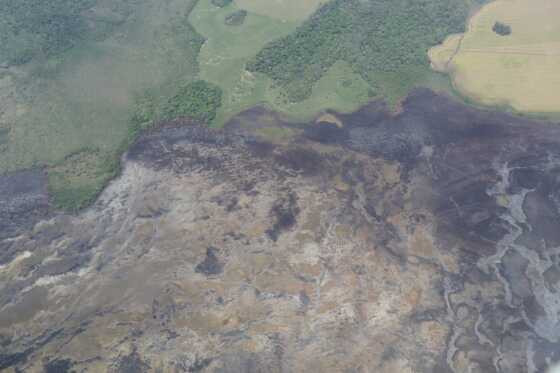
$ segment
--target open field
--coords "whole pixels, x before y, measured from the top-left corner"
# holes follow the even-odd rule
[[[221,126],[232,116],[241,111],[248,108],[261,101],[269,85],[267,81],[260,79],[245,71],[245,62],[255,54],[267,43],[291,32],[297,27],[297,22],[284,22],[249,12],[242,25],[230,26],[225,23],[225,17],[240,9],[233,3],[223,8],[215,7],[210,0],[200,0],[193,10],[189,18],[190,23],[206,40],[199,54],[200,77],[221,87],[223,91],[223,104],[217,115],[216,120],[211,124]]]
[[[560,12],[560,2],[552,0],[498,0],[484,6],[472,19],[464,36],[450,36],[443,45],[433,48],[429,54],[434,68],[439,71],[446,71],[451,75],[454,85],[459,92],[484,104],[509,106],[518,111],[543,113],[560,111],[560,98],[557,93],[560,82],[560,24],[557,19]],[[512,33],[506,36],[500,36],[491,29],[496,22],[503,22],[511,27]]]
[[[254,13],[282,20],[291,21],[304,20],[309,16],[322,4],[327,2],[327,0],[236,0],[236,4],[241,8]]]

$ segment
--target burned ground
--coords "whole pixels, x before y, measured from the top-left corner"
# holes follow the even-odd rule
[[[13,234],[2,238],[3,256],[0,272],[0,337],[3,368],[39,371],[54,366],[76,370],[152,371],[389,372],[542,372],[558,358],[560,328],[557,297],[560,287],[560,125],[471,108],[427,90],[417,90],[409,96],[398,113],[392,113],[376,102],[352,114],[329,113],[342,123],[291,124],[259,107],[238,115],[224,131],[211,130],[194,124],[166,126],[142,136],[126,154],[123,175],[112,183],[92,208],[74,217],[50,212],[39,181],[21,189],[2,179],[0,187],[8,191],[2,203],[11,208]],[[290,129],[293,136],[269,143],[257,130],[270,127]],[[41,208],[30,215],[27,201]]]

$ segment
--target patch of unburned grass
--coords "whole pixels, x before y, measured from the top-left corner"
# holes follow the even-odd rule
[[[257,134],[261,135],[265,139],[273,143],[286,141],[293,137],[294,131],[288,128],[278,127],[265,127],[257,130]]]
[[[221,126],[234,115],[262,101],[270,82],[255,76],[245,71],[245,62],[257,53],[268,42],[287,34],[295,29],[297,22],[284,22],[249,12],[246,16],[243,24],[233,27],[227,25],[224,21],[228,15],[240,9],[234,3],[222,8],[214,6],[210,0],[200,0],[189,17],[191,24],[207,39],[199,54],[200,77],[221,87],[223,91],[223,103],[212,125]]]

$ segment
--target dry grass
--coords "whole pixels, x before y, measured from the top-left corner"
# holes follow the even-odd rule
[[[485,104],[494,105],[508,105],[519,111],[534,112],[560,112],[560,96],[556,93],[560,83],[560,23],[557,18],[560,13],[560,3],[556,0],[497,0],[482,8],[471,20],[468,30],[462,39],[456,36],[448,38],[445,43],[432,49],[429,53],[434,69],[450,73],[456,88],[463,93]],[[508,36],[499,36],[491,30],[496,20],[511,25],[512,34]]]

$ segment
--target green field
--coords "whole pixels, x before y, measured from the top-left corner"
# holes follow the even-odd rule
[[[304,20],[308,17],[322,4],[326,3],[328,0],[237,0],[236,4],[240,7],[255,14],[268,16],[276,19],[290,21],[300,21]]]
[[[200,0],[189,17],[190,23],[207,40],[199,54],[200,77],[221,87],[224,93],[222,106],[213,125],[222,126],[233,115],[262,101],[269,86],[268,82],[245,71],[245,65],[248,59],[258,52],[266,43],[292,32],[298,25],[294,22],[284,22],[252,13],[248,13],[243,24],[235,27],[230,26],[225,23],[225,18],[230,14],[238,9],[234,3],[222,8],[214,6],[210,0]]]

